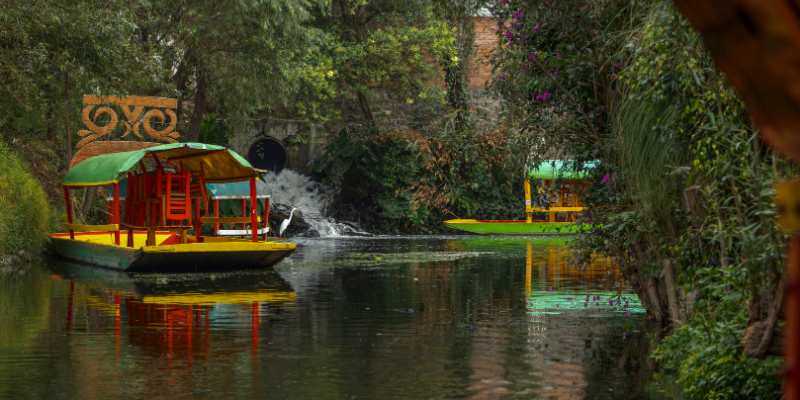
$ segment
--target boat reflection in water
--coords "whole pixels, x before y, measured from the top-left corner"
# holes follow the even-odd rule
[[[119,358],[123,337],[128,340],[127,346],[137,347],[159,364],[177,364],[193,365],[197,357],[204,359],[213,358],[215,335],[225,335],[223,342],[228,342],[231,334],[239,334],[239,342],[249,339],[251,356],[258,356],[259,326],[277,318],[296,300],[296,294],[290,285],[272,269],[219,274],[133,275],[70,263],[61,263],[54,268],[53,278],[71,279],[67,296],[66,329],[68,333],[77,325],[86,329],[94,323],[104,323],[108,318],[94,318],[74,312],[79,305],[105,317],[113,316],[117,355]],[[249,338],[243,336],[242,328],[249,325]],[[248,346],[235,346],[239,353]]]
[[[626,286],[618,266],[607,257],[594,257],[588,265],[578,266],[569,261],[569,248],[563,245],[535,246],[528,242],[526,252],[526,275],[525,290],[529,317],[528,332],[529,347],[541,358],[541,376],[549,388],[548,393],[559,399],[593,398],[595,394],[586,392],[597,385],[589,384],[591,380],[614,380],[625,381],[624,377],[609,377],[616,371],[599,369],[595,367],[612,363],[645,375],[651,373],[651,366],[639,366],[642,356],[650,353],[649,343],[633,336],[631,321],[636,320],[636,326],[645,312],[635,295],[625,293],[631,291]],[[622,348],[620,357],[609,360],[607,348],[611,342]],[[636,394],[641,388],[631,390]]]

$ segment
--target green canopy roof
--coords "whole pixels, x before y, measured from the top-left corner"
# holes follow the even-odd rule
[[[66,186],[80,187],[85,186],[98,186],[118,183],[119,175],[125,173],[136,165],[139,161],[148,156],[155,157],[168,162],[181,162],[184,168],[193,171],[199,171],[202,162],[207,183],[223,183],[250,180],[257,177],[257,173],[247,161],[236,153],[224,147],[200,143],[172,143],[134,151],[105,154],[91,157],[79,163],[69,170],[62,184]]]
[[[580,171],[575,171],[576,167],[576,162],[572,160],[543,160],[537,168],[533,164],[528,167],[526,175],[527,179],[586,179],[586,169],[590,169],[596,167],[600,161],[594,161],[584,162]]]

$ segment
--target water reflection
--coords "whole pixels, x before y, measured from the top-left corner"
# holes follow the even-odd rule
[[[562,244],[533,239],[461,238],[387,238],[348,240],[306,239],[291,258],[273,270],[177,275],[131,275],[66,263],[32,269],[26,275],[0,276],[0,397],[24,398],[168,398],[189,396],[291,398],[394,397],[544,398],[549,399],[609,398],[658,398],[646,384],[651,371],[647,363],[646,316],[621,283],[618,273],[607,260],[599,260],[586,268],[573,268],[567,261],[568,249]]]

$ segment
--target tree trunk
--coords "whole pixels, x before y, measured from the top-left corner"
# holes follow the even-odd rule
[[[84,219],[88,220],[88,214],[90,210],[93,199],[96,195],[98,190],[96,186],[88,187],[84,188],[83,199],[83,203],[81,207],[81,215]]]
[[[785,340],[785,331],[784,327],[775,326],[771,336],[771,340],[763,353],[759,352],[759,348],[762,344],[762,341],[769,325],[767,321],[763,321],[751,325],[747,327],[744,337],[740,343],[744,348],[745,355],[749,357],[762,359],[767,356],[773,355],[780,356],[783,354],[783,348]]]
[[[65,165],[68,169],[69,167],[73,154],[72,149],[71,126],[70,118],[69,97],[69,88],[68,73],[64,73],[64,104],[65,126]]]
[[[366,94],[359,92],[358,97],[359,103],[361,107],[362,113],[368,125],[374,125],[374,117],[372,113],[370,103],[368,98]]]
[[[53,89],[51,85],[47,84],[44,91],[45,93],[45,97],[47,100],[47,109],[45,117],[46,119],[46,141],[51,143],[55,143],[56,137],[55,121],[53,119],[53,113],[56,102],[56,100],[53,96]]]
[[[458,66],[445,69],[445,80],[447,88],[447,101],[456,113],[455,118],[455,127],[459,130],[464,128],[465,118],[467,113],[468,101],[466,90],[466,82],[464,82],[464,75],[461,67]]]
[[[205,117],[206,109],[206,88],[207,84],[205,75],[201,68],[200,73],[200,79],[198,80],[196,92],[194,98],[194,109],[190,121],[189,130],[187,136],[187,142],[199,142],[200,128]]]

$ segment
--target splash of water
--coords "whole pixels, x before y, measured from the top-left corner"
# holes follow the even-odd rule
[[[277,173],[269,172],[263,175],[264,181],[270,190],[271,200],[271,205],[282,205],[290,208],[295,207],[299,209],[304,221],[309,224],[310,228],[323,237],[340,236],[351,234],[365,234],[352,226],[338,222],[326,216],[327,209],[332,205],[335,193],[332,189],[315,181],[309,177],[287,169]]]

